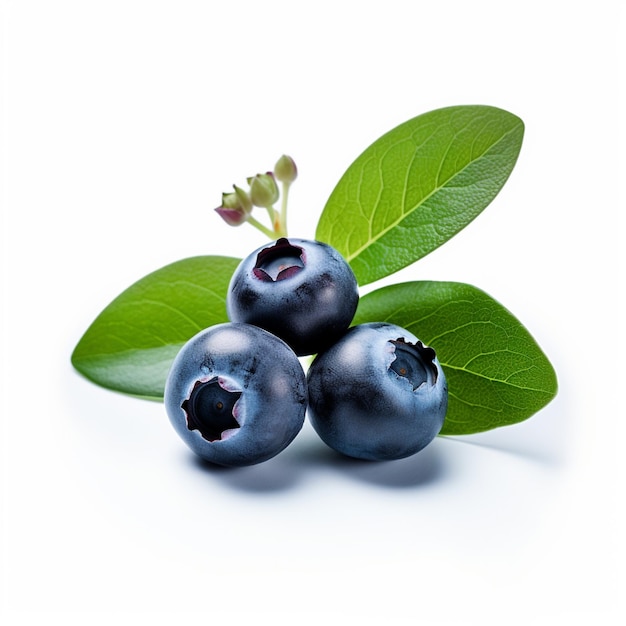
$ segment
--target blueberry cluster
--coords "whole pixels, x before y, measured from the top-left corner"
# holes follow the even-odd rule
[[[433,349],[424,345],[411,332],[390,323],[370,323],[350,327],[358,304],[358,285],[350,266],[336,250],[321,242],[283,237],[258,249],[241,262],[231,279],[227,299],[229,322],[204,329],[183,346],[172,365],[165,387],[165,408],[176,431],[195,453],[213,463],[228,466],[250,465],[264,461],[281,452],[301,431],[307,411],[313,428],[327,445],[346,456],[371,460],[389,460],[407,457],[427,446],[441,430],[447,409],[447,386],[445,376]],[[316,355],[305,376],[299,356]]]

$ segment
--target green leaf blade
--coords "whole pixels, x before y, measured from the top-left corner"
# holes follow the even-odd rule
[[[315,237],[337,248],[350,264],[360,284],[364,285],[389,275],[418,260],[441,245],[470,223],[495,197],[509,177],[521,149],[524,127],[522,120],[507,111],[487,106],[456,106],[432,111],[405,122],[378,139],[353,162],[332,192],[319,220]]]
[[[228,320],[225,301],[230,279],[240,260],[235,258],[218,256],[200,256],[181,260],[155,271],[136,282],[114,299],[98,316],[83,335],[73,352],[71,359],[73,366],[88,379],[102,387],[142,397],[158,400],[162,399],[165,380],[172,361],[184,343],[202,329]]]
[[[449,388],[449,404],[447,417],[441,435],[470,434],[517,423],[530,417],[550,402],[557,393],[558,383],[553,367],[532,336],[510,312],[484,292],[470,285],[451,282],[421,281],[398,284],[379,289],[362,297],[354,320],[355,324],[385,320],[403,327],[434,348],[445,372]]]

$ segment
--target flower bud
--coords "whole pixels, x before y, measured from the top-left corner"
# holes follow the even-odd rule
[[[225,207],[221,206],[214,210],[229,226],[238,226],[244,223],[248,218],[248,214],[241,209],[229,209]]]
[[[276,178],[281,182],[289,184],[293,182],[297,177],[297,168],[295,163],[292,158],[286,155],[282,155],[275,165],[274,172]]]
[[[222,206],[215,209],[215,210],[226,223],[232,226],[239,226],[247,220],[248,216],[242,209],[233,209],[227,208]]]
[[[243,190],[234,185],[234,192],[226,193],[222,194],[222,205],[214,210],[224,219],[228,225],[237,226],[245,222],[248,218],[252,210],[252,202],[248,194]]]
[[[240,208],[244,209],[248,214],[251,213],[253,206],[250,196],[246,191],[235,185],[233,185],[234,190],[237,197],[240,203]]]
[[[250,197],[253,205],[259,207],[270,208],[278,199],[279,195],[279,191],[273,172],[268,172],[265,174],[258,174],[248,180],[250,187]]]

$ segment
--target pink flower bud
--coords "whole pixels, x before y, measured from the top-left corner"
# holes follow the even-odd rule
[[[239,226],[247,220],[248,216],[242,209],[231,209],[224,207],[219,207],[215,209],[215,210],[226,223],[232,226]]]
[[[214,210],[224,219],[224,221],[232,226],[237,226],[245,222],[248,218],[252,210],[252,202],[249,195],[243,190],[233,185],[235,192],[222,193],[222,205]]]

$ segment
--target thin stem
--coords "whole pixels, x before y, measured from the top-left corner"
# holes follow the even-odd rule
[[[266,207],[265,207],[268,213],[271,222],[274,227],[276,220],[276,211],[273,206],[268,206]]]
[[[282,193],[281,206],[279,221],[280,229],[282,236],[287,237],[287,217],[288,197],[290,186],[290,182],[284,182],[282,185],[283,189]]]
[[[257,220],[251,216],[247,217],[247,222],[259,230],[267,236],[270,240],[274,240],[276,237],[276,233],[265,226]]]

